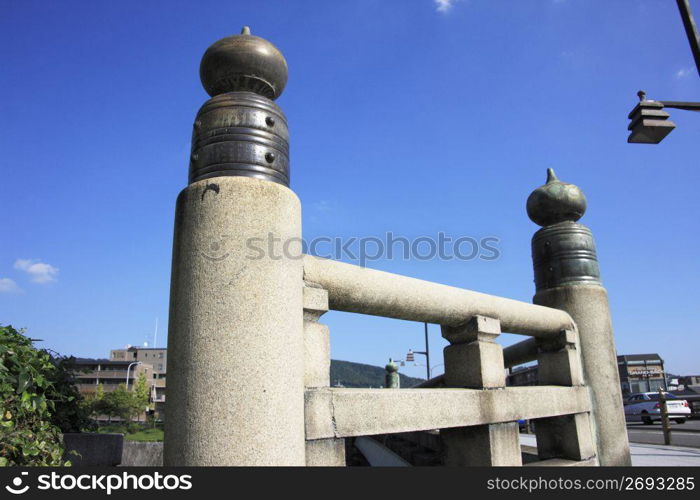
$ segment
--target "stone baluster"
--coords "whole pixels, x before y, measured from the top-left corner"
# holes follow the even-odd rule
[[[502,347],[494,341],[501,333],[500,322],[496,319],[475,315],[470,321],[459,327],[442,326],[442,335],[452,344],[444,349],[445,372],[444,379],[446,387],[453,387],[497,390],[505,388],[505,372]],[[493,424],[456,428],[442,429],[441,434],[445,449],[445,464],[455,466],[513,466],[522,465],[519,437],[518,422],[506,422]],[[482,410],[488,412],[488,406]]]
[[[304,322],[304,384],[306,388],[313,388],[328,387],[330,383],[330,333],[327,325],[319,323],[320,317],[328,311],[328,291],[315,284],[306,282],[303,290]],[[306,440],[306,465],[311,466],[345,466],[345,439],[330,439]]]
[[[540,459],[560,458],[581,461],[593,458],[596,454],[589,413],[578,414],[550,417],[535,420],[535,429],[537,440],[538,455]],[[563,330],[557,338],[538,341],[538,379],[540,385],[582,386],[584,382],[579,352],[576,331]]]

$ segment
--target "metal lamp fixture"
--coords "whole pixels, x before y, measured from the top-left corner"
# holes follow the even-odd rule
[[[628,117],[631,121],[628,127],[631,133],[628,138],[628,143],[658,144],[677,126],[671,121],[667,119],[671,116],[667,112],[663,111],[664,103],[657,101],[646,99],[646,93],[640,90],[638,94],[640,101],[630,113]]]
[[[631,122],[627,129],[631,132],[628,138],[628,143],[655,144],[659,143],[677,126],[671,121],[667,119],[671,116],[662,108],[671,108],[695,111],[700,111],[700,102],[662,101],[648,100],[644,91],[640,90],[637,94],[640,101],[630,113],[628,116]]]
[[[700,111],[700,103],[694,102],[648,100],[645,92],[640,90],[637,94],[639,98],[639,102],[627,117],[632,121],[628,127],[630,134],[628,138],[628,143],[647,144],[658,144],[677,126],[667,118],[671,116],[662,109],[671,108],[696,111]],[[677,0],[677,3],[695,62],[700,74],[700,37],[690,9],[689,0]]]

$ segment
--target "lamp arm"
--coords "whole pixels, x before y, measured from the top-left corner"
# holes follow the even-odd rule
[[[658,102],[664,106],[664,107],[685,110],[696,111],[700,111],[700,102],[671,101],[662,101],[658,100],[655,102]]]

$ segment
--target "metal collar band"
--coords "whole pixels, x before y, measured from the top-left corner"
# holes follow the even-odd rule
[[[535,281],[537,291],[564,285],[587,284],[601,284],[600,273],[593,236],[590,230],[584,225],[569,221],[559,223],[545,227],[536,232],[532,240],[532,253]]]

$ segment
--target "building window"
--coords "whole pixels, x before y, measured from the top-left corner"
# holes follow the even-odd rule
[[[158,366],[158,370],[163,370],[163,364],[159,364]]]
[[[665,385],[663,380],[661,379],[652,379],[654,380],[649,380],[649,391],[657,391],[660,389],[665,389]]]
[[[159,353],[159,358],[162,359],[163,359],[164,355],[164,353],[162,352]]]
[[[647,392],[646,388],[646,384],[643,382],[637,381],[635,381],[630,383],[632,392],[634,393]]]

